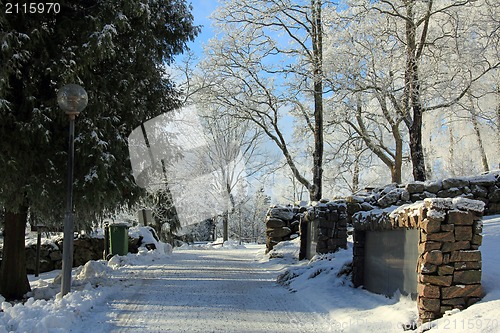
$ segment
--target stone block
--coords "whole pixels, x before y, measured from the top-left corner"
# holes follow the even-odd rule
[[[443,299],[442,302],[443,305],[458,306],[465,306],[466,302],[464,298],[463,297],[459,297],[457,298]]]
[[[466,262],[455,262],[454,265],[455,270],[478,270],[482,268],[482,263],[478,261],[470,261]]]
[[[423,260],[426,264],[427,263],[435,265],[441,265],[443,261],[443,255],[441,251],[439,250],[435,250],[428,252],[424,253],[423,258]]]
[[[427,182],[429,183],[425,183],[425,191],[427,191],[434,194],[438,192],[442,189],[442,182]]]
[[[425,219],[420,223],[420,227],[428,234],[431,233],[435,233],[441,231],[441,223],[442,222],[431,219]]]
[[[425,193],[414,193],[410,195],[410,200],[413,202],[424,200],[427,197]]]
[[[425,237],[422,237],[422,241],[430,241],[449,242],[454,242],[455,240],[454,232],[448,231],[450,232],[439,232],[435,233],[427,234],[424,233]]]
[[[444,301],[444,299],[449,299],[463,297],[479,297],[477,298],[483,297],[483,292],[482,288],[480,284],[476,284],[474,285],[462,285],[445,287],[441,288],[441,297]]]
[[[419,318],[422,323],[430,322],[438,317],[438,313],[429,311],[426,311],[422,309],[423,310],[419,310]]]
[[[440,297],[440,287],[432,285],[424,284],[418,284],[417,289],[418,295],[426,298],[430,298],[439,299]]]
[[[395,203],[400,199],[400,193],[399,189],[394,189],[380,198],[377,202],[380,207],[384,208],[390,206]]]
[[[425,191],[425,184],[421,182],[411,182],[413,183],[408,183],[405,187],[406,191],[410,193],[411,194],[417,193],[421,193]]]
[[[466,302],[466,306],[468,307],[476,303],[482,299],[478,297],[471,297],[469,298],[468,298]]]
[[[417,268],[417,273],[426,274],[431,274],[436,272],[437,270],[437,265],[432,264],[421,261],[418,265]]]
[[[441,224],[441,231],[454,231],[455,227],[453,224]]]
[[[451,252],[459,250],[469,250],[470,248],[470,242],[468,241],[458,241],[456,242],[451,242],[443,243],[442,250],[442,252]]]
[[[286,226],[286,222],[280,219],[271,217],[267,217],[266,220],[266,224],[267,228],[275,228],[284,227]]]
[[[455,270],[453,266],[447,265],[443,265],[438,267],[438,275],[453,275],[453,274]]]
[[[454,234],[455,232],[455,240],[458,241],[470,241],[472,238],[472,226],[456,226],[455,229]]]
[[[439,299],[431,298],[419,297],[418,300],[418,307],[426,311],[437,312],[441,311],[440,310],[441,303]]]
[[[458,210],[452,210],[448,212],[448,223],[458,225],[472,225],[474,221],[474,215],[471,213]]]
[[[468,285],[475,284],[480,284],[481,282],[481,271],[479,270],[465,270],[461,271],[456,271],[453,276],[453,283],[458,284],[464,284]]]
[[[273,218],[281,219],[282,220],[289,220],[293,219],[294,215],[295,215],[292,208],[290,207],[273,207],[268,213],[268,215]]]
[[[474,196],[480,198],[486,198],[488,195],[488,191],[486,187],[479,185],[475,184],[471,184],[471,191]]]
[[[419,282],[422,283],[427,284],[431,284],[437,286],[441,286],[446,287],[451,286],[452,281],[453,277],[451,276],[447,276],[427,275],[420,275],[419,278]]]
[[[418,248],[419,253],[423,253],[435,250],[440,250],[442,245],[442,243],[440,242],[429,241],[427,242],[419,243]]]
[[[474,234],[472,238],[472,239],[471,243],[475,245],[482,245],[482,239],[483,239],[482,235]]]
[[[477,250],[459,250],[457,251],[452,251],[450,261],[452,262],[473,261],[482,261],[481,252]]]
[[[448,311],[449,311],[453,310],[453,306],[447,305],[441,305],[440,312],[441,315],[443,315]]]
[[[440,191],[437,193],[437,197],[442,198],[453,198],[459,196],[464,193],[458,188],[452,188],[448,189],[444,189]]]
[[[448,178],[450,179],[446,179],[442,180],[442,188],[446,190],[446,189],[457,188],[462,188],[470,185],[469,181],[467,179],[459,178]]]
[[[283,237],[288,235],[291,233],[291,229],[287,227],[280,227],[282,228],[267,229],[266,232],[268,236],[268,237],[275,238]]]

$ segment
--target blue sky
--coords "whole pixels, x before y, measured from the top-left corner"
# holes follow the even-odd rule
[[[193,0],[189,2],[193,5],[192,13],[194,17],[194,21],[195,25],[202,25],[202,30],[194,42],[188,44],[190,49],[198,56],[201,56],[203,46],[214,34],[209,17],[215,10],[218,5],[218,0]]]

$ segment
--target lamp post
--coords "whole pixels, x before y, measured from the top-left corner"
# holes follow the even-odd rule
[[[74,159],[74,143],[75,119],[83,109],[87,106],[88,100],[88,96],[83,87],[75,84],[69,84],[62,87],[57,94],[57,100],[59,107],[69,116],[69,140],[68,151],[67,182],[66,205],[66,210],[64,224],[62,274],[61,293],[61,297],[67,294],[71,288],[71,275],[73,260],[73,240],[74,236],[73,227],[73,181]]]

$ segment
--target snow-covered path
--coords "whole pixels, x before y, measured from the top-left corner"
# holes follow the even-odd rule
[[[134,332],[138,331],[151,332],[300,332],[305,328],[301,323],[301,318],[314,322],[318,333],[328,331],[327,314],[324,309],[313,308],[310,302],[304,302],[295,294],[276,284],[275,280],[280,266],[258,265],[255,260],[257,248],[233,250],[177,250],[166,261],[141,268],[134,265],[131,269],[133,274],[127,274],[125,268],[126,281],[122,281],[125,287],[109,296],[103,304],[94,308],[72,332]],[[306,331],[311,332],[310,325]]]

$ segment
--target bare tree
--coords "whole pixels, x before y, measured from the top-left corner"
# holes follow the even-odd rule
[[[323,135],[323,100],[324,96],[323,57],[323,34],[322,11],[327,2],[323,0],[309,0],[290,2],[274,0],[246,0],[237,2],[231,1],[222,1],[220,9],[215,16],[222,33],[219,40],[212,42],[208,51],[209,59],[206,64],[206,74],[214,76],[213,95],[217,96],[218,102],[234,111],[233,116],[253,122],[276,144],[285,158],[295,178],[309,190],[311,200],[318,200],[322,197],[323,159],[324,150]],[[296,165],[288,140],[283,132],[282,116],[288,112],[295,112],[304,117],[305,126],[313,137],[312,168],[311,177],[300,172]]]
[[[351,34],[340,41],[338,50],[345,49],[344,53],[355,57],[352,62],[355,68],[349,72],[344,72],[336,76],[345,84],[341,88],[355,94],[356,90],[386,97],[391,105],[391,110],[397,112],[399,119],[393,118],[404,123],[408,131],[410,154],[415,180],[425,180],[427,176],[422,131],[424,113],[452,107],[464,99],[475,83],[499,67],[498,52],[498,37],[493,18],[498,11],[498,6],[488,1],[381,0],[377,1],[360,0],[349,2],[346,10],[340,12],[336,22]],[[487,23],[480,13],[486,10],[489,14]],[[352,52],[359,49],[365,52]]]

